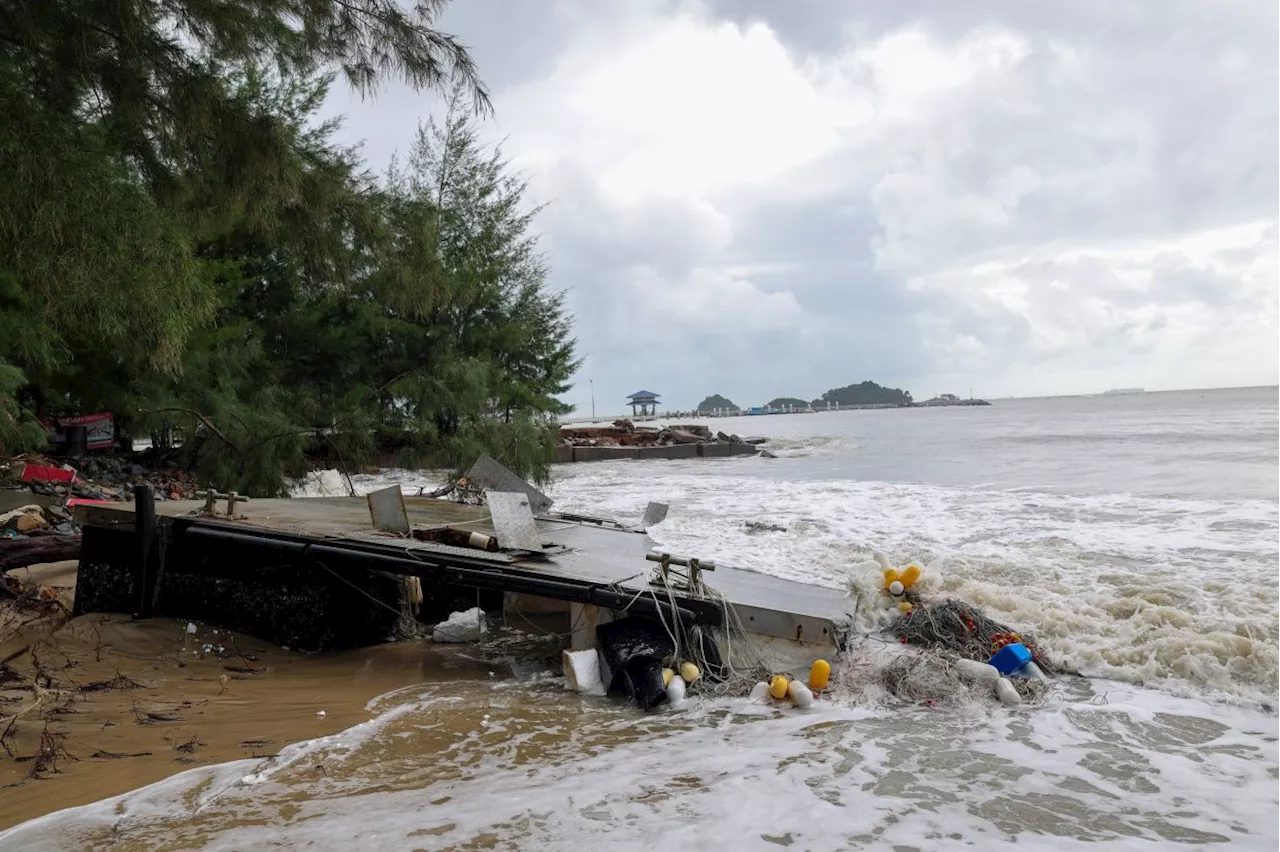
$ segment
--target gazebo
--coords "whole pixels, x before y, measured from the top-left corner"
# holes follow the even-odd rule
[[[658,395],[652,392],[645,390],[641,390],[628,396],[628,404],[633,408],[633,416],[651,416],[656,415],[656,406],[659,402]]]

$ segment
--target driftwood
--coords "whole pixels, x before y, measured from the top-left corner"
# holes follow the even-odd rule
[[[15,538],[0,538],[0,570],[7,570],[35,564],[61,561],[78,558],[81,550],[81,535],[77,533],[36,536],[26,536]]]

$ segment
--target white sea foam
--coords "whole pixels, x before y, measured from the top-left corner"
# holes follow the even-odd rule
[[[937,593],[957,597],[986,609],[992,617],[1034,632],[1051,657],[1080,672],[1181,691],[1203,689],[1252,699],[1276,694],[1280,639],[1277,628],[1276,531],[1280,523],[1275,502],[1162,499],[1113,494],[1094,497],[879,482],[822,481],[792,482],[709,472],[692,464],[668,465],[659,479],[643,475],[627,462],[575,466],[550,490],[559,508],[636,518],[648,499],[666,499],[672,504],[667,520],[649,532],[662,547],[677,553],[704,556],[771,574],[844,590],[850,570],[880,549],[899,564],[918,560]],[[746,522],[763,520],[786,531],[754,532]]]
[[[777,842],[807,849],[1097,848],[1147,850],[1231,842],[1234,849],[1276,848],[1276,717],[1111,684],[1108,703],[1093,704],[1080,692],[1051,707],[1012,711],[990,707],[960,713],[910,708],[887,714],[822,702],[807,712],[766,710],[737,701],[690,701],[687,710],[644,716],[606,699],[581,697],[548,683],[494,685],[456,682],[423,687],[352,738],[326,738],[297,749],[308,757],[265,771],[246,761],[192,771],[120,797],[37,820],[0,835],[0,849],[57,850],[124,844],[136,847],[198,845],[208,850],[274,847],[361,850],[474,846],[545,849],[766,848]]]

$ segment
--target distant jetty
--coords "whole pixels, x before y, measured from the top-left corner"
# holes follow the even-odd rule
[[[1102,395],[1121,395],[1140,394],[1145,393],[1145,388],[1118,388],[1105,391]]]

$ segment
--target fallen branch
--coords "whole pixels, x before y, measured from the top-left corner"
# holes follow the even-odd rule
[[[245,453],[220,430],[212,422],[209,417],[192,409],[180,408],[164,408],[152,410],[142,409],[140,414],[183,413],[195,417],[200,420],[208,431],[223,442],[238,455],[243,457]]]
[[[0,539],[0,572],[35,564],[78,559],[81,551],[81,534],[56,534],[47,536],[10,538]]]

